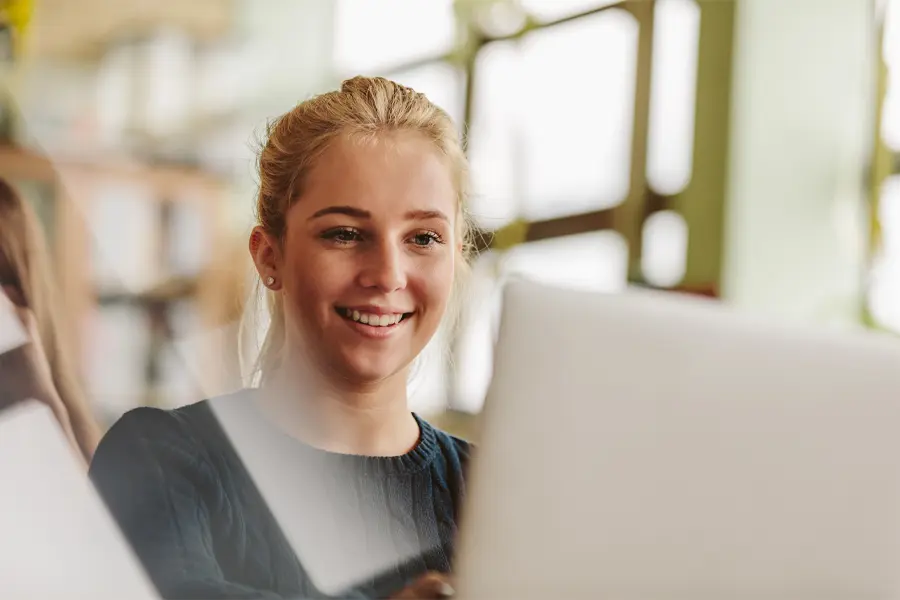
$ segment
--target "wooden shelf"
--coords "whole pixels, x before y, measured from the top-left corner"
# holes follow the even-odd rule
[[[171,340],[170,310],[187,302],[202,324],[212,326],[220,322],[231,308],[223,300],[223,287],[232,283],[222,250],[228,247],[226,184],[208,173],[179,166],[144,165],[120,159],[101,163],[96,160],[51,160],[28,149],[0,146],[0,175],[19,185],[20,190],[40,188],[50,198],[30,199],[45,204],[43,221],[51,248],[51,256],[68,324],[85,373],[103,373],[89,364],[103,348],[97,348],[97,318],[106,311],[129,307],[146,316],[135,321],[148,350],[144,367],[135,369],[152,375],[149,380],[133,382],[132,397],[158,397],[163,382],[151,380],[160,373],[160,352]],[[178,241],[173,238],[172,207],[188,207],[194,212],[191,226],[199,228],[199,264],[184,273],[172,270],[170,247]],[[116,280],[117,274],[143,275],[144,264],[111,270],[99,270],[102,259],[122,260],[129,243],[150,245],[139,249],[143,260],[152,262],[146,285],[134,286]],[[151,219],[118,223],[113,217],[98,218],[97,210],[115,209],[119,190],[122,202],[143,202],[140,215],[153,215]],[[126,225],[140,232],[140,243],[128,237]],[[130,407],[99,407],[104,415]],[[137,190],[140,199],[128,197],[128,190]],[[108,362],[116,359],[114,348],[109,350]],[[104,252],[96,250],[101,242],[105,244]]]
[[[142,292],[135,292],[127,290],[105,290],[97,294],[96,299],[99,305],[120,304],[124,303],[140,305],[155,304],[162,304],[194,297],[198,294],[203,276],[195,277],[176,277],[168,279]]]

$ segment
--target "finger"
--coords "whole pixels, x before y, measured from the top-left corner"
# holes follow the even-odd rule
[[[408,587],[397,598],[399,599],[416,600],[451,598],[455,592],[446,575],[439,573],[428,573],[416,580],[413,584]]]

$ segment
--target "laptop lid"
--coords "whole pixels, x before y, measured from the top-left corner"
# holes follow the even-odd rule
[[[83,467],[78,462],[49,408],[35,401],[29,401],[0,412],[0,539],[0,597],[13,599],[122,600],[158,599],[154,588],[91,484]]]
[[[795,329],[739,315],[711,302],[646,292],[607,295],[556,289],[526,282],[513,282],[505,289],[494,376],[483,416],[481,443],[472,473],[457,562],[460,598],[614,598],[618,600],[869,598],[900,597],[900,342],[881,336]]]

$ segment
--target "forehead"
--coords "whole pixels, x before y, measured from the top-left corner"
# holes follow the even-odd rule
[[[404,213],[410,210],[439,210],[449,215],[455,214],[456,195],[451,170],[437,147],[423,135],[411,132],[397,132],[373,137],[343,136],[334,141],[319,159],[309,174],[303,195],[294,206],[301,212],[308,215],[328,206],[345,205],[357,207],[377,214]]]

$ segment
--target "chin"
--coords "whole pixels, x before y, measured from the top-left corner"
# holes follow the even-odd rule
[[[340,370],[348,381],[362,385],[378,383],[388,379],[403,371],[406,365],[394,360],[390,361],[355,358],[348,358],[342,364]]]

